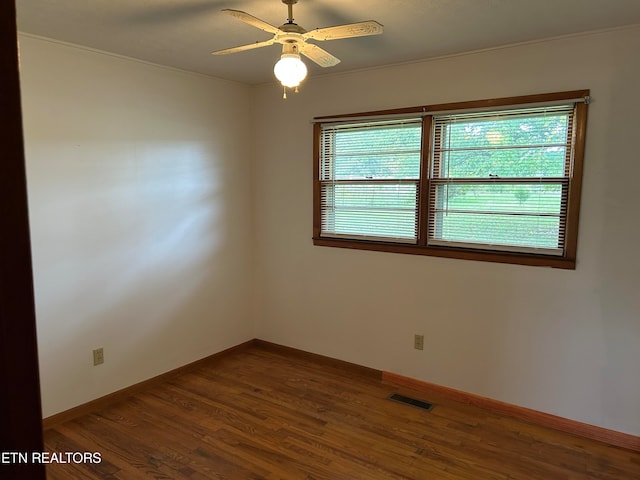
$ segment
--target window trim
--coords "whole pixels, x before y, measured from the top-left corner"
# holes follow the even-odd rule
[[[568,269],[575,269],[577,252],[580,199],[581,195],[586,132],[589,89],[561,92],[421,106],[319,117],[314,118],[313,133],[313,244],[319,246],[324,246],[461,259]],[[565,251],[563,256],[544,254],[520,253],[448,246],[427,245],[429,185],[428,170],[432,146],[431,141],[432,119],[434,113],[491,110],[503,108],[532,107],[562,101],[576,101],[574,124],[575,140],[570,174],[565,236]],[[321,236],[320,140],[322,124],[338,121],[358,121],[362,118],[378,117],[391,119],[395,116],[403,116],[413,114],[423,117],[421,168],[418,197],[418,239],[416,244],[405,244],[385,241],[345,239]]]

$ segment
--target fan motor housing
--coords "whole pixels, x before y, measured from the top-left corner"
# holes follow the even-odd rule
[[[299,34],[303,34],[307,32],[304,28],[294,23],[286,23],[279,27],[279,29],[283,32],[288,33]]]

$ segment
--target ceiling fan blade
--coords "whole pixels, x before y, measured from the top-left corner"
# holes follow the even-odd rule
[[[222,11],[250,25],[258,28],[267,32],[275,34],[275,33],[280,32],[278,28],[251,15],[245,12],[237,10],[229,9],[224,9]]]
[[[210,53],[214,55],[222,55],[229,54],[262,47],[271,45],[271,44],[275,43],[275,39],[271,39],[266,41],[257,42],[250,44],[229,48],[215,51]]]
[[[340,60],[328,52],[314,44],[306,43],[300,48],[300,53],[307,57],[314,62],[322,67],[330,67],[338,64]]]
[[[383,30],[383,26],[379,22],[372,20],[355,23],[316,29],[307,32],[302,36],[306,39],[313,39],[322,41],[327,40],[332,40],[346,38],[381,34]]]

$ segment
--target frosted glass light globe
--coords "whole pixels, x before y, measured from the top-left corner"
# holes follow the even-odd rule
[[[307,77],[307,67],[301,60],[299,54],[283,54],[278,62],[274,65],[274,74],[284,87],[294,88],[300,85],[300,83]]]

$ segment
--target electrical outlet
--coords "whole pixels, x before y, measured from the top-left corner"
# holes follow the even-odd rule
[[[93,350],[93,362],[94,366],[96,366],[104,363],[104,354],[103,349],[101,346],[100,348]]]
[[[425,349],[424,348],[424,335],[415,334],[414,337],[414,349],[421,350]]]

